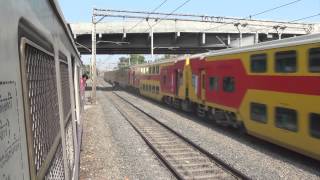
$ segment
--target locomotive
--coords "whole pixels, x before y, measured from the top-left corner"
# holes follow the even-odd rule
[[[320,34],[311,34],[302,36],[266,42],[244,47],[222,50],[189,56],[183,56],[167,60],[136,65],[132,66],[125,70],[108,71],[104,75],[105,80],[123,87],[132,88],[136,90],[142,95],[186,111],[192,111],[196,109],[197,116],[208,118],[219,124],[235,127],[251,135],[284,147],[313,158],[320,160]]]

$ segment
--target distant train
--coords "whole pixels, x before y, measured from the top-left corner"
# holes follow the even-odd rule
[[[228,49],[207,53],[152,63],[142,64],[133,66],[126,70],[122,70],[106,72],[104,76],[105,80],[123,86],[134,88],[144,96],[163,102],[186,111],[192,111],[194,108],[199,116],[209,118],[219,124],[236,127],[252,135],[314,158],[320,160],[320,34],[312,34],[303,36],[268,42],[240,48]]]

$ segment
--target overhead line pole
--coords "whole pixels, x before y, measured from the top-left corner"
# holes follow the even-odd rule
[[[96,103],[96,91],[97,77],[96,66],[96,24],[97,24],[95,16],[95,11],[93,8],[92,21],[92,60],[91,64],[92,74],[92,86],[91,99],[91,103],[94,104]]]

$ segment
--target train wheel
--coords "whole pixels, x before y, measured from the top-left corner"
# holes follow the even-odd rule
[[[245,125],[244,126],[243,122],[241,122],[238,127],[238,131],[240,135],[245,135],[247,132]]]

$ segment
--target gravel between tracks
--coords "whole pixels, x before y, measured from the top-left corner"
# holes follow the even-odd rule
[[[113,94],[107,91],[97,91],[98,104],[90,107],[85,110],[83,122],[83,138],[81,156],[80,175],[80,179],[92,179],[96,180],[117,179],[167,179],[175,179],[166,168],[157,158],[141,138],[128,123],[119,113],[107,98],[107,96],[112,96]]]
[[[117,93],[144,110],[154,116],[167,125],[198,144],[202,147],[244,173],[254,179],[291,179],[320,179],[320,167],[315,167],[311,168],[301,163],[293,162],[282,156],[277,154],[277,152],[271,152],[255,145],[254,142],[249,142],[237,137],[228,136],[223,132],[223,128],[212,128],[193,120],[192,117],[177,113],[162,107],[155,103],[140,98],[123,91],[117,91]]]

